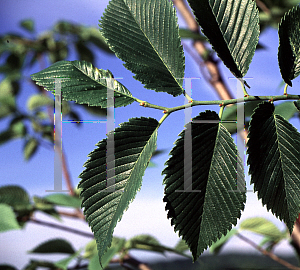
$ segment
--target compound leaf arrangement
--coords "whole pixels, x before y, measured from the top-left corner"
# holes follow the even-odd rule
[[[284,94],[273,99],[248,95],[243,82],[245,98],[241,100],[236,99],[211,102],[220,105],[220,114],[208,110],[201,113],[185,126],[170,153],[171,157],[165,164],[164,175],[165,195],[163,199],[172,225],[189,247],[195,261],[211,245],[230,231],[240,217],[246,203],[246,189],[243,164],[231,134],[222,123],[223,110],[228,105],[242,102],[253,103],[255,108],[250,121],[247,147],[249,170],[254,188],[262,202],[273,214],[286,223],[290,233],[300,212],[300,133],[282,116],[274,113],[275,109],[273,101],[289,99],[299,100],[299,95],[289,95],[285,86]],[[143,106],[162,110],[164,114],[160,120],[142,117],[132,118],[107,134],[107,138],[96,144],[97,148],[89,154],[89,159],[84,165],[85,169],[80,175],[81,180],[78,186],[81,190],[82,205],[86,219],[94,234],[100,262],[111,245],[114,228],[142,185],[142,178],[152,155],[156,149],[157,130],[167,117],[173,112],[187,107],[166,108],[135,98],[128,89],[114,78],[110,71],[98,69],[86,61],[60,61],[41,71],[32,75],[32,79],[49,91],[55,92],[56,79],[60,79],[62,98],[84,104],[106,108],[111,106],[120,107],[136,102]],[[185,63],[175,8],[170,0],[111,0],[108,5],[100,22],[100,30],[111,50],[124,62],[124,66],[135,74],[134,78],[143,83],[145,88],[170,94],[174,97],[183,94],[189,101],[191,107],[204,104],[189,97],[183,87]],[[221,59],[235,77],[242,80],[247,72],[258,43],[259,29],[258,9],[254,0],[188,0],[203,33]],[[300,8],[297,6],[285,14],[279,26],[279,46],[278,59],[282,76],[287,85],[292,85],[291,81],[299,75],[299,66]],[[299,101],[296,101],[293,110],[299,110]]]

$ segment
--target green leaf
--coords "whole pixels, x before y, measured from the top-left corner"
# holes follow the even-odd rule
[[[4,186],[0,187],[0,203],[4,203],[9,205],[13,207],[17,205],[26,205],[30,203],[29,196],[28,194],[22,187],[14,185],[6,185],[8,186]]]
[[[110,260],[114,255],[122,250],[125,244],[125,239],[116,237],[113,237],[111,246],[102,258],[102,262],[101,262],[103,269],[110,261]],[[85,248],[85,252],[83,256],[85,258],[92,259],[92,264],[90,259],[90,261],[89,265],[91,264],[92,269],[96,265],[100,265],[99,261],[99,257],[97,253],[97,245],[95,240],[93,240],[87,244]],[[93,257],[97,257],[97,260],[94,258]]]
[[[53,205],[54,204],[51,204],[43,198],[40,198],[36,196],[34,196],[33,199],[35,204],[34,205],[35,209],[41,211],[46,214],[49,215],[59,221],[62,221],[60,217],[60,215],[56,210]]]
[[[8,77],[7,77],[1,81],[0,86],[1,91],[0,92],[0,119],[16,111],[16,103],[15,96],[16,92],[15,85],[16,83]]]
[[[93,240],[86,244],[85,249],[85,251],[83,255],[83,258],[91,259],[96,253],[97,255],[97,245],[95,240],[93,238]]]
[[[13,137],[14,138],[23,137],[26,133],[26,127],[22,120],[24,119],[14,118],[10,124],[10,128],[9,128],[12,133]]]
[[[16,270],[18,269],[13,266],[4,264],[3,264],[0,265],[0,270]]]
[[[39,245],[29,252],[30,253],[56,253],[73,254],[76,252],[75,251],[72,246],[69,242],[63,239],[51,239],[53,240],[49,240]]]
[[[251,0],[188,0],[198,22],[213,48],[224,63],[237,78],[242,78],[247,72],[258,43],[259,31],[259,16],[255,1]]]
[[[230,238],[238,233],[238,230],[234,229],[232,229],[225,235],[224,235],[218,240],[210,246],[209,250],[211,253],[218,254],[222,248],[228,241]]]
[[[261,101],[253,101],[243,104],[239,104],[241,105],[234,104],[228,107],[227,105],[223,113],[222,118],[223,124],[230,133],[233,134],[237,132],[237,123],[227,123],[224,121],[228,120],[235,121],[237,120],[237,107],[240,113],[242,109],[243,110],[244,110],[244,115],[246,117],[248,117],[252,115],[254,110]],[[241,107],[245,106],[244,107],[244,109]]]
[[[256,233],[269,237],[270,240],[277,241],[284,237],[284,234],[279,230],[275,224],[268,220],[262,217],[255,217],[253,218],[249,218],[241,222],[240,227],[240,229],[245,230],[247,230]]]
[[[0,119],[7,116],[16,111],[15,102],[15,97],[13,96],[9,96],[1,97],[0,95]]]
[[[8,129],[0,133],[0,145],[5,143],[14,138],[15,138],[13,132],[12,133],[11,129]]]
[[[181,38],[185,38],[192,39],[196,40],[207,41],[207,38],[204,36],[191,30],[187,29],[180,28],[179,30],[179,34]]]
[[[281,220],[285,222],[291,234],[295,222],[300,212],[300,135],[294,127],[286,120],[282,116],[274,114],[274,104],[267,102],[262,102],[256,109],[250,122],[247,147],[249,171],[251,175],[251,181],[254,185],[254,190],[258,192],[258,197],[267,208]]]
[[[138,235],[128,240],[126,244],[127,249],[136,249],[152,251],[163,253],[165,252],[165,247],[160,244],[160,243],[157,239],[150,235],[142,234],[143,235]]]
[[[38,94],[36,95],[32,95],[27,101],[27,109],[31,111],[37,109],[38,109],[41,107],[49,105],[54,106],[54,100],[47,96],[43,94]]]
[[[32,33],[33,31],[34,33],[34,21],[31,19],[25,19],[27,20],[22,20],[20,23],[21,27],[22,27],[26,30],[27,30]]]
[[[293,117],[297,110],[294,105],[293,102],[287,101],[285,102],[283,102],[278,105],[275,106],[275,109],[274,113],[279,115],[288,120]]]
[[[68,269],[68,265],[77,257],[80,255],[81,250],[78,250],[78,251],[71,255],[66,258],[60,260],[54,263],[57,268],[61,269],[66,270]]]
[[[188,250],[189,250],[189,248],[185,241],[182,239],[181,238],[175,247],[175,251],[176,250],[179,252],[184,252]]]
[[[176,12],[170,0],[111,0],[99,24],[102,34],[106,39],[112,51],[114,51],[117,57],[125,62],[124,66],[129,70],[136,74],[134,78],[145,84],[145,88],[154,90],[158,92],[165,92],[177,96],[185,92],[182,86],[184,74],[184,58],[183,49],[180,43],[179,31],[177,21]]]
[[[99,49],[103,50],[108,53],[113,54],[114,54],[110,49],[106,42],[104,38],[101,34],[99,30],[93,27],[92,27],[88,29],[89,33],[89,37],[88,41],[89,41],[99,48]]]
[[[94,63],[94,56],[93,52],[89,49],[83,41],[79,41],[75,43],[76,49],[79,56],[79,58],[81,61],[85,61],[89,62]]]
[[[34,138],[30,138],[30,139],[26,141],[23,152],[25,160],[29,160],[36,152],[39,144],[37,140]]]
[[[219,120],[218,116],[215,112],[207,111],[192,119],[194,120],[203,120],[216,121],[219,123],[189,123],[184,131],[179,134],[180,138],[175,143],[175,147],[171,150],[170,155],[172,155],[166,163],[167,167],[163,171],[164,177],[166,210],[168,210],[168,218],[171,218],[171,224],[175,226],[174,230],[179,231],[179,235],[186,241],[193,255],[194,261],[198,258],[202,252],[228,232],[237,221],[241,214],[246,200],[245,191],[245,185],[242,162],[239,155],[236,147],[230,134]],[[184,139],[187,128],[191,131],[192,135],[191,142],[192,146],[191,153],[192,163],[191,168],[186,168],[185,159],[185,149],[191,149],[184,145]],[[187,182],[192,180],[192,186]]]
[[[279,40],[278,57],[279,65],[282,77],[289,86],[293,86],[291,80],[295,79],[300,73],[300,9],[299,4],[287,12],[282,19],[279,25]]]
[[[0,204],[0,232],[19,229],[21,228],[16,219],[16,217],[11,207],[8,205],[1,203]]]
[[[91,106],[100,106],[103,108],[107,108],[107,91],[114,91],[114,107],[126,106],[130,104],[135,100],[127,88],[117,81],[113,79],[112,73],[108,70],[99,70],[91,64],[84,61],[60,61],[37,73],[31,75],[31,77],[38,85],[42,86],[47,90],[55,94],[55,78],[61,78],[61,92],[64,100],[72,100],[80,104],[87,104]],[[109,85],[111,81],[113,85]]]
[[[54,270],[57,270],[57,266],[52,262],[44,261],[45,260],[41,261],[31,259],[29,263],[22,269],[27,270],[36,270],[42,268],[40,267]]]
[[[91,257],[88,266],[88,270],[98,270],[102,268],[103,269],[108,266],[112,258],[118,253],[119,253],[124,246],[125,242],[125,239],[117,238],[118,237],[113,237],[112,243],[111,246],[103,256],[101,259],[101,266],[99,256],[97,253],[97,249],[96,248],[96,253]],[[95,244],[96,246],[96,242],[94,242]]]
[[[295,101],[293,102],[298,111],[300,111],[300,100]]]
[[[80,208],[81,204],[81,200],[79,198],[65,194],[56,193],[58,194],[53,194],[43,197],[45,200],[53,204],[63,206],[76,208]]]
[[[143,175],[153,152],[156,150],[156,145],[158,121],[152,118],[133,118],[126,122],[121,124],[120,127],[108,133],[108,138],[97,143],[97,148],[89,154],[90,159],[83,165],[87,168],[80,174],[81,181],[77,187],[82,189],[80,196],[83,200],[82,205],[86,219],[93,232],[97,243],[100,260],[111,243],[113,231],[117,223],[121,218],[124,212],[128,207],[129,203],[133,200],[137,192],[140,188]],[[107,155],[107,144],[113,139],[114,141],[114,156]],[[115,168],[107,171],[107,167],[111,166]]]
[[[181,255],[189,258],[191,257],[187,255],[182,251],[175,248],[171,248],[160,244],[160,243],[157,239],[150,235],[142,234],[134,237],[127,241],[125,245],[125,249],[129,250],[132,249],[144,250],[156,252],[164,254],[166,251]]]

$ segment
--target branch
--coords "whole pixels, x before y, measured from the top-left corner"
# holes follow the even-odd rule
[[[222,100],[202,101],[198,101],[194,100],[190,103],[185,105],[177,106],[178,107],[168,108],[165,113],[172,113],[172,112],[184,109],[187,107],[190,107],[202,105],[222,105],[226,106],[232,104],[241,103],[250,101],[259,100],[263,101],[266,100],[270,101],[287,100],[300,100],[300,95],[292,95],[288,94],[288,95],[268,96],[249,96],[242,98],[234,99]],[[147,106],[150,107],[152,106]]]
[[[143,263],[132,257],[129,254],[125,255],[121,261],[119,259],[120,265],[125,267],[125,269],[132,269],[127,267],[126,268],[126,264],[132,265],[136,267],[141,270],[151,270],[151,268],[147,265],[144,263]]]
[[[300,270],[300,268],[295,266],[294,266],[286,261],[282,259],[281,259],[274,254],[270,252],[269,252],[264,249],[260,247],[254,242],[249,239],[238,233],[238,234],[235,235],[244,241],[252,246],[263,254],[270,257],[272,259],[282,265],[283,265],[289,269],[296,270]]]
[[[85,232],[75,229],[65,226],[56,224],[54,223],[47,222],[35,219],[36,218],[31,218],[27,221],[30,221],[36,224],[37,224],[53,228],[58,229],[72,233],[74,233],[74,234],[90,238],[94,238],[94,235],[90,233]]]
[[[268,7],[260,0],[256,0],[256,3],[259,8],[264,12],[268,14],[270,14],[271,13]]]

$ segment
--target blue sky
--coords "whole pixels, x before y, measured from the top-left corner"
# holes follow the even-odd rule
[[[115,230],[115,236],[130,237],[140,233],[146,233],[151,234],[158,238],[163,244],[173,246],[179,239],[167,219],[162,200],[163,196],[163,189],[161,172],[168,157],[168,154],[184,125],[184,111],[179,111],[170,115],[160,128],[158,132],[158,149],[166,149],[166,153],[152,160],[157,164],[157,168],[150,168],[146,170],[141,191],[137,194],[136,199],[130,206]],[[109,0],[72,1],[68,0],[62,1],[35,1],[31,0],[23,1],[2,1],[0,14],[1,34],[8,32],[26,33],[17,26],[21,20],[31,18],[35,21],[37,33],[48,30],[59,20],[69,20],[73,22],[97,27],[100,18]],[[23,186],[31,195],[44,196],[49,194],[44,191],[53,188],[54,166],[54,152],[47,149],[40,148],[36,155],[28,162],[24,162],[22,153],[23,143],[20,139],[1,146],[0,151],[0,169],[2,178],[1,185],[14,184]],[[256,53],[246,77],[253,78],[247,80],[251,87],[248,93],[252,95],[277,95],[283,93],[283,88],[277,89],[281,81],[277,58],[278,36],[276,29],[269,29],[262,34],[259,41],[266,46],[266,50],[261,50]],[[105,124],[84,124],[79,128],[74,124],[68,124],[62,125],[62,140],[74,185],[78,184],[79,180],[78,175],[82,172],[88,153],[94,149],[97,142],[105,138],[106,131]],[[75,247],[81,247],[90,240],[29,224],[24,231],[1,233],[1,243],[5,243],[6,249],[0,255],[0,262],[10,263],[20,267],[24,266],[28,259],[28,255],[23,255],[24,251],[32,248],[43,240],[53,237],[71,237]],[[113,56],[103,53],[97,53],[96,67],[104,69],[109,69],[128,88],[135,97],[161,106],[172,107],[184,104],[183,95],[175,98],[165,93],[159,93],[143,88],[143,85],[132,78],[133,74],[124,68],[122,61]],[[193,80],[192,97],[196,100],[214,100],[219,98],[204,80],[194,60],[185,51],[186,65],[185,77],[200,77],[200,80]],[[133,117],[145,116],[160,119],[162,115],[161,111],[153,109],[140,107],[137,102],[124,108],[115,108],[115,126]],[[273,221],[283,230],[284,225],[265,209],[254,193],[247,193],[248,198],[245,211],[242,215],[242,219],[252,216],[264,216]],[[26,110],[26,101],[29,95],[35,93],[35,88],[25,83],[22,88],[19,104]],[[232,75],[224,65],[220,64],[221,71],[233,94],[235,95],[236,83]],[[236,239],[229,242],[227,247],[237,251],[241,246],[246,250],[253,251],[253,248]],[[199,106],[193,108],[192,118],[201,112],[209,109],[219,111],[219,106]],[[293,82],[293,88],[288,88],[289,93],[296,93],[299,86],[299,78]],[[288,245],[284,243],[277,248],[279,252],[292,252]],[[28,76],[33,73],[39,71],[38,66],[31,70],[26,70],[24,75]],[[83,119],[88,120],[94,117],[80,110]],[[80,222],[79,227],[86,231],[91,231],[84,223]],[[299,129],[299,120],[295,119],[290,121]],[[67,60],[76,60],[78,56],[74,54]],[[78,224],[66,218],[66,224]],[[179,23],[181,27],[186,26],[179,16]],[[1,131],[5,126],[5,121],[0,121]],[[245,176],[249,189],[253,189],[249,184],[249,177]],[[16,261],[15,257],[16,249],[20,255]],[[134,221],[137,216],[142,218],[138,222]],[[142,254],[147,257],[150,253]],[[245,168],[246,175],[249,168]],[[45,217],[39,214],[40,219]],[[182,40],[188,45],[188,41]]]

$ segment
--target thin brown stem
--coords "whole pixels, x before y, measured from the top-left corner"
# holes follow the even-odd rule
[[[275,261],[288,268],[289,269],[296,270],[300,270],[300,268],[293,265],[282,259],[278,257],[274,254],[260,247],[254,242],[242,235],[238,233],[238,234],[235,235],[244,241],[252,246],[263,254],[269,257]]]
[[[59,215],[60,215],[73,218],[77,218],[82,219],[82,215],[84,220],[84,214],[83,216],[82,212],[69,212],[61,211],[57,211]]]
[[[260,0],[256,0],[256,3],[259,8],[264,12],[268,14],[270,14],[271,13],[268,7]]]

